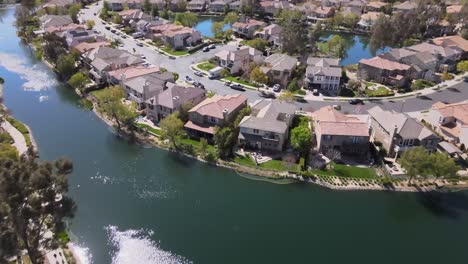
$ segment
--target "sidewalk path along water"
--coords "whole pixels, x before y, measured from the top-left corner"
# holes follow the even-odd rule
[[[13,145],[18,151],[19,155],[26,153],[28,149],[25,138],[24,138],[23,134],[12,125],[8,121],[4,120],[1,125],[3,129],[5,129],[11,136],[14,140],[15,141]]]

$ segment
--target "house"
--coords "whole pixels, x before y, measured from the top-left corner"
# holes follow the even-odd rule
[[[338,9],[339,8],[349,3],[351,1],[347,0],[324,0],[320,1],[321,5],[329,7],[334,7]]]
[[[143,1],[141,0],[108,0],[107,2],[110,10],[113,11],[121,11],[127,8],[130,9],[141,9]]]
[[[171,47],[175,50],[181,50],[189,46],[197,44],[201,42],[201,36],[200,32],[194,29],[171,23],[150,27],[151,36],[153,40],[160,40]]]
[[[341,67],[339,65],[340,62],[339,59],[325,58],[309,57],[307,61],[306,75],[304,82],[306,86],[310,89],[320,89],[323,93],[327,93],[337,95],[339,91],[340,84],[340,80],[342,73]]]
[[[403,152],[417,146],[421,146],[425,148],[430,152],[435,152],[440,139],[429,129],[414,119],[405,114],[392,111],[386,111],[377,106],[367,110],[371,118],[371,135],[374,140],[381,142],[383,147],[387,150],[389,156],[397,157]]]
[[[387,15],[386,15],[381,12],[369,12],[361,15],[360,18],[359,22],[356,24],[362,29],[367,30],[371,30],[371,29],[374,24],[379,18],[382,15],[389,16]]]
[[[45,28],[45,32],[50,33],[54,33],[58,35],[60,35],[64,32],[70,30],[83,30],[85,29],[85,25],[72,23],[64,26],[47,26],[49,27]]]
[[[144,62],[141,58],[123,50],[116,49],[109,47],[100,47],[95,49],[94,49],[87,52],[82,55],[84,64],[89,68],[90,77],[98,83],[103,83],[107,81],[107,72],[143,63]]]
[[[41,17],[40,18],[40,25],[41,29],[45,30],[49,27],[62,27],[74,23],[69,15],[45,15]]]
[[[255,33],[255,37],[264,39],[270,43],[270,45],[276,48],[281,49],[282,45],[281,40],[282,27],[276,24],[272,24],[265,27],[259,31]]]
[[[462,51],[462,59],[467,59],[468,57],[468,40],[467,40],[462,37],[458,35],[453,35],[455,36],[450,36],[435,38],[430,41],[432,44],[437,45],[443,47],[455,49]]]
[[[216,95],[210,98],[207,98],[189,110],[189,120],[184,126],[190,136],[197,138],[203,137],[211,140],[215,132],[215,127],[224,125],[233,121],[241,109],[247,106],[247,98],[243,95],[237,94],[235,95],[228,95],[224,96]]]
[[[435,103],[431,108],[428,114],[428,118],[424,120],[433,126],[434,129],[445,137],[451,142],[457,144],[463,144],[468,147],[468,101],[464,101],[459,103],[447,104],[440,102]]]
[[[312,117],[314,124],[315,136],[317,144],[317,150],[323,153],[330,149],[334,149],[339,151],[344,154],[364,156],[368,154],[369,149],[370,131],[368,116],[366,115],[346,115],[336,110],[331,106],[326,106],[312,113]]]
[[[309,19],[309,17],[312,17],[313,13],[317,6],[311,2],[306,2],[300,5],[296,5],[294,8],[294,9],[299,11]]]
[[[131,9],[127,10],[124,10],[119,12],[118,15],[121,17],[122,21],[123,24],[128,25],[132,23],[133,22],[137,22],[141,20],[151,20],[151,16],[145,13],[139,9]]]
[[[280,11],[285,10],[289,10],[293,8],[294,8],[294,4],[284,0],[267,0],[263,1],[260,1],[260,8],[263,13],[269,15],[273,16],[277,14]]]
[[[85,42],[79,43],[79,44],[73,47],[73,49],[77,51],[81,54],[85,53],[91,50],[101,47],[108,47],[112,44],[110,42],[106,41],[100,41],[98,42],[89,42],[91,43]]]
[[[251,114],[243,118],[239,124],[239,129],[238,144],[245,148],[252,148],[260,150],[266,150],[278,152],[283,150],[289,136],[289,128],[291,127],[293,118],[298,107],[294,104],[282,101],[269,99],[263,99],[255,102],[251,107]]]
[[[132,66],[131,66],[115,70],[108,72],[107,77],[107,82],[112,85],[115,85],[120,83],[124,78],[128,80],[141,76],[142,76],[154,73],[158,73],[160,72],[160,68],[156,66],[146,67],[148,66],[138,65],[134,65]]]
[[[362,79],[368,81],[372,80],[384,84],[388,84],[394,86],[400,87],[404,86],[412,79],[416,77],[414,69],[412,66],[393,61],[379,57],[375,57],[370,59],[361,59],[358,64],[358,76]]]
[[[189,2],[187,2],[187,7],[186,7],[188,11],[193,12],[202,12],[205,10],[206,6],[206,1],[204,0],[193,0]]]
[[[439,79],[435,74],[439,68],[439,61],[438,57],[427,51],[418,52],[404,48],[398,49],[392,49],[391,51],[378,55],[382,58],[401,63],[413,66],[413,67],[417,74],[416,78],[421,79],[425,79],[429,81],[433,81],[437,82]]]
[[[383,11],[384,7],[388,4],[387,3],[379,1],[372,1],[374,2],[370,2],[365,6],[365,10],[368,12],[379,12]]]
[[[401,12],[407,12],[416,10],[417,6],[417,2],[415,1],[406,1],[400,4],[396,5],[393,6],[393,11],[394,13]]]
[[[198,104],[205,99],[205,90],[200,88],[179,86],[180,85],[167,85],[170,86],[166,88],[161,92],[155,96],[150,98],[151,99],[146,100],[146,112],[149,119],[157,122],[163,119],[176,111],[180,110],[183,105],[188,104],[193,106]]]
[[[435,45],[427,42],[423,42],[423,43],[407,47],[407,49],[418,52],[428,52],[438,57],[440,67],[439,71],[451,71],[455,69],[457,61],[461,60],[463,53],[463,51],[456,47],[447,47]]]
[[[259,65],[265,61],[261,52],[251,47],[242,47],[241,49],[233,51],[223,50],[215,54],[215,57],[218,61],[220,66],[229,70],[231,74],[239,74],[239,73],[247,70],[251,62],[253,62]]]
[[[47,251],[48,252],[44,254],[44,263],[47,264],[58,264],[56,263],[63,264],[68,264],[67,258],[66,257],[63,251],[63,249],[59,247],[59,248]]]
[[[329,18],[333,16],[335,12],[335,8],[333,7],[323,6],[319,6],[318,8],[317,6],[313,12],[313,16],[317,17],[315,18],[320,18],[324,19],[325,18]]]
[[[52,8],[59,7],[67,7],[75,3],[77,3],[80,1],[72,0],[50,0],[48,1],[42,5],[43,8],[47,8],[52,7]]]
[[[129,79],[128,80],[124,74],[120,82],[120,85],[125,91],[128,99],[137,103],[139,109],[144,109],[146,105],[146,101],[151,98],[156,96],[164,90],[168,82],[174,82],[174,78],[171,72],[156,72],[136,77]]]
[[[298,64],[298,60],[295,58],[285,54],[275,53],[265,58],[264,64],[260,69],[268,76],[268,80],[272,83],[281,84],[282,87],[287,87],[291,79],[292,75]]]
[[[230,11],[231,10],[239,10],[241,5],[241,1],[239,0],[237,1],[235,1],[229,4]]]
[[[169,21],[158,17],[154,17],[156,18],[150,19],[152,20],[142,19],[135,23],[134,29],[138,32],[142,33],[146,36],[147,34],[151,39],[151,28],[157,26],[159,26],[165,24],[170,23]]]
[[[216,12],[220,13],[225,11],[226,8],[230,9],[229,6],[229,4],[233,2],[233,0],[216,0],[209,3],[209,8],[211,12]]]
[[[265,22],[260,21],[248,18],[244,18],[239,21],[240,22],[235,22],[232,26],[233,33],[243,38],[251,39],[254,35],[255,31],[267,25]]]
[[[90,42],[95,41],[96,37],[95,33],[91,30],[79,29],[71,29],[73,30],[68,30],[62,33],[61,35],[65,40],[68,46],[69,47],[73,47],[83,42]]]
[[[350,2],[345,5],[347,7],[355,8],[358,9],[363,10],[368,3],[370,1],[364,0],[354,0]]]

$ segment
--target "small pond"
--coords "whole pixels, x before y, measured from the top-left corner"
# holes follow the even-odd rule
[[[213,37],[214,33],[211,31],[211,27],[213,23],[217,22],[221,22],[223,19],[223,17],[207,16],[200,16],[197,24],[194,28],[199,31],[200,31],[202,36],[205,37]],[[225,24],[222,30],[226,30],[231,28],[230,24]]]

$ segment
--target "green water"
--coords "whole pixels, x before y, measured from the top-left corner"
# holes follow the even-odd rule
[[[63,156],[71,158],[75,163],[75,170],[70,180],[70,193],[78,204],[78,210],[71,226],[75,241],[81,249],[89,249],[88,262],[95,263],[297,263],[468,263],[468,193],[432,196],[411,193],[355,192],[332,191],[306,184],[277,184],[245,178],[231,171],[210,166],[163,151],[130,144],[115,137],[109,128],[92,113],[79,107],[78,98],[72,91],[60,85],[51,72],[42,63],[37,61],[26,46],[21,44],[12,25],[14,9],[0,9],[0,76],[5,78],[5,102],[14,116],[31,127],[44,159],[53,159]]]

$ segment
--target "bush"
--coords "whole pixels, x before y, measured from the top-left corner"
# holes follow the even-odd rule
[[[217,153],[216,152],[212,150],[208,150],[205,156],[205,160],[209,162],[216,162],[218,159]]]
[[[211,44],[212,43],[206,42],[204,43],[203,43],[199,45],[188,50],[186,51],[190,54],[194,53]]]
[[[341,90],[340,88],[339,96],[346,97],[353,97],[355,96],[355,92],[353,90],[346,88],[342,88]]]
[[[179,146],[180,150],[184,153],[191,155],[195,155],[196,153],[194,146],[192,144],[188,144],[182,143]]]
[[[3,143],[10,144],[14,142],[14,139],[11,137],[9,133],[3,132],[1,133],[0,134],[0,143]]]
[[[422,79],[417,79],[419,80],[415,80],[411,85],[411,90],[415,91],[418,90],[419,90],[436,85],[435,83]]]
[[[287,91],[288,90],[292,92],[299,90],[300,88],[297,83],[297,78],[293,78],[292,80],[287,87]]]
[[[4,82],[4,80],[1,76],[0,78],[0,84],[3,84]]]
[[[172,75],[173,73],[174,81],[177,81],[179,78],[179,74],[174,72],[173,71]]]

